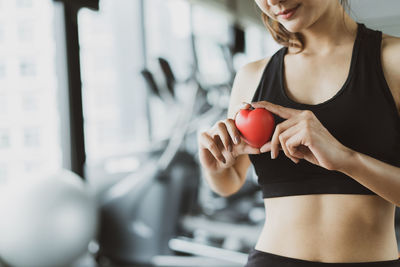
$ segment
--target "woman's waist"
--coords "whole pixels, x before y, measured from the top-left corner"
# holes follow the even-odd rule
[[[381,232],[389,229],[393,230],[394,226],[395,205],[376,195],[326,194],[315,194],[313,195],[298,195],[281,197],[264,199],[266,218],[266,226],[276,229],[297,226],[296,230],[313,231],[319,230],[322,234],[328,231],[337,231],[352,232],[355,230],[367,233],[374,232]]]
[[[379,235],[374,232],[353,229],[353,233],[344,234],[344,231],[337,231],[334,226],[333,231],[312,230],[309,228],[296,228],[296,226],[292,229],[273,229],[266,226],[262,230],[255,248],[258,250],[293,258],[321,262],[366,262],[391,260],[399,258],[399,254],[396,239],[395,232],[388,230],[384,233]]]
[[[266,199],[266,216],[264,226],[257,244],[258,249],[267,252],[318,261],[354,261],[375,261],[392,258],[398,255],[396,237],[394,227],[394,208],[392,204],[376,196],[316,195],[289,197],[277,199]]]
[[[318,244],[326,247],[330,246],[334,248],[338,246],[359,247],[365,246],[370,248],[376,245],[376,248],[380,247],[384,244],[395,245],[397,246],[394,225],[391,227],[386,227],[382,225],[381,227],[366,225],[361,224],[357,226],[353,223],[344,223],[338,220],[336,220],[329,223],[322,223],[319,225],[314,224],[306,225],[302,222],[294,221],[290,223],[282,223],[279,225],[266,222],[261,232],[262,237],[269,240],[280,243],[287,244],[288,242]]]

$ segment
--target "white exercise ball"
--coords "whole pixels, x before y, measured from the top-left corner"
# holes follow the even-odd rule
[[[86,185],[78,175],[66,170],[38,177],[24,177],[25,179],[14,180],[5,185],[0,185],[0,256],[6,263],[16,267],[43,267],[68,266],[87,251],[88,245],[96,233],[97,225],[97,207],[94,197]]]

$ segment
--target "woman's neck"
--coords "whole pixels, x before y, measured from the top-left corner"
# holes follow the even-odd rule
[[[304,50],[300,53],[311,55],[325,55],[330,53],[338,47],[354,42],[357,32],[357,23],[345,12],[340,8],[334,8],[333,10],[329,10],[310,26],[300,32],[302,34],[304,42]]]

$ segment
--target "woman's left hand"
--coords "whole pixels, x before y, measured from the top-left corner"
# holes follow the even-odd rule
[[[286,156],[290,158],[293,162],[298,163],[300,159],[304,159],[314,164],[330,170],[338,170],[348,159],[352,152],[352,150],[342,144],[330,134],[317,118],[312,111],[306,110],[301,110],[293,109],[274,104],[268,101],[252,102],[251,105],[255,108],[264,108],[273,113],[286,120],[281,123],[277,124],[271,140],[265,144],[260,149],[261,153],[271,151],[271,155],[278,156],[280,145]]]

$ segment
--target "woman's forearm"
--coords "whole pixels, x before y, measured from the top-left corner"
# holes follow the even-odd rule
[[[223,170],[222,172],[217,173],[209,172],[206,168],[202,168],[204,175],[208,184],[213,191],[221,196],[226,197],[233,194],[239,190],[241,186],[241,180],[237,172],[233,166]]]
[[[349,155],[345,162],[338,171],[342,172],[352,178],[369,189],[397,206],[400,206],[400,168],[394,166],[381,161],[369,156],[353,150],[349,150]]]

